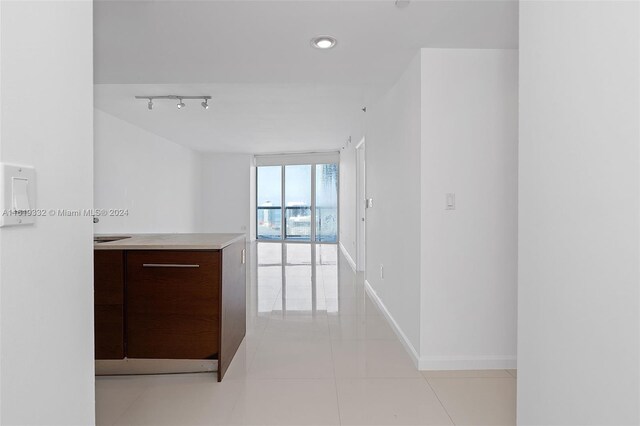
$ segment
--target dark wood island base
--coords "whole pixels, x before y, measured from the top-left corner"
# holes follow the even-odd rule
[[[119,373],[117,359],[131,366],[134,360],[139,365],[145,365],[142,360],[149,360],[146,367],[138,371],[148,374],[155,372],[153,365],[161,361],[166,365],[171,365],[171,360],[176,360],[177,372],[189,361],[217,361],[217,377],[221,381],[246,333],[246,256],[244,236],[231,235],[226,243],[210,244],[217,249],[197,249],[208,246],[201,242],[197,244],[177,244],[173,247],[163,238],[159,249],[148,243],[152,236],[144,236],[144,244],[136,244],[135,235],[131,239],[97,244],[94,254],[95,323],[95,360],[111,360],[108,374],[131,374],[130,369],[124,368]],[[195,362],[196,371],[210,370],[211,363]],[[186,242],[189,234],[178,234]],[[190,366],[185,372],[194,371]],[[158,373],[167,372],[159,368]],[[195,234],[201,237],[208,234]]]

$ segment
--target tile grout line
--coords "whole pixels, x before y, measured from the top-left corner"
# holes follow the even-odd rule
[[[246,367],[245,376],[245,380],[246,378],[247,380],[249,371],[256,356],[258,351],[263,343],[264,339],[263,332],[261,332],[258,341],[256,348],[257,349],[253,352],[248,361]],[[246,337],[245,335],[245,349],[247,345]]]
[[[329,343],[330,343],[332,362],[333,371],[334,377],[333,376],[334,381],[335,395],[338,412],[338,420],[340,425],[342,425],[342,418],[338,393],[337,384],[337,380],[335,364],[335,358],[333,348],[333,340],[330,339]]]
[[[251,357],[251,359],[246,367],[245,376],[245,380],[249,378],[249,373],[256,356],[258,352],[263,344],[265,339],[264,334],[271,320],[271,316],[267,314],[266,319],[264,326],[259,333],[260,337],[256,349]],[[256,265],[255,277],[255,281],[256,293],[259,286],[258,279],[259,279],[258,268],[259,265]],[[281,289],[273,300],[272,306],[270,311],[272,312],[276,302],[281,292]],[[237,400],[231,412],[232,414],[237,404]],[[256,257],[258,253],[257,244],[256,245]],[[259,318],[258,312],[256,312],[256,318]],[[245,334],[245,345],[247,344],[246,339],[247,336]]]
[[[151,384],[146,384],[138,396],[134,398],[133,399],[120,414],[111,424],[111,426],[113,426],[117,425],[120,420],[133,406],[136,402],[138,402],[151,386]]]
[[[422,373],[420,374],[426,382],[429,387],[432,391],[441,405],[453,425],[456,426],[456,424],[448,411],[443,403],[427,377],[425,377]]]
[[[484,377],[476,376],[441,376],[437,377],[425,377],[426,380],[433,379],[460,380],[512,380],[516,378],[512,377],[502,377],[488,376]]]
[[[340,408],[340,403],[338,393],[337,383],[336,368],[333,344],[334,343],[332,338],[331,329],[329,322],[329,318],[327,318],[327,325],[329,333],[329,342],[331,350],[332,363],[335,394],[336,401],[338,413],[338,421],[341,426],[342,424],[342,416]],[[339,293],[340,282],[339,280],[337,284],[338,288],[338,295]],[[326,292],[325,294],[325,307],[326,305]]]
[[[238,393],[235,399],[232,407],[230,411],[229,412],[227,420],[228,424],[232,424],[232,420],[239,402],[243,395],[243,392],[246,392],[246,389],[241,387],[238,391]],[[246,378],[238,381],[240,381],[244,382],[245,386],[246,384],[247,378],[245,377]],[[248,371],[248,366],[247,369]]]
[[[239,380],[245,383],[249,378],[249,372],[252,364],[256,356],[258,351],[262,345],[264,341],[264,333],[270,321],[270,316],[267,316],[265,325],[260,332],[260,338],[255,351],[251,357],[251,361],[247,364],[245,373],[244,374],[244,378]],[[242,393],[247,390],[242,388],[238,391],[238,395],[236,397],[227,419],[230,424],[234,414],[237,407],[242,396]],[[257,257],[258,253],[257,244],[255,245],[256,257],[255,286],[257,291],[259,285],[258,282],[258,266]],[[276,295],[273,302],[272,309],[277,299]],[[247,345],[246,334],[245,335],[245,346]],[[258,318],[258,312],[256,312],[256,318]]]

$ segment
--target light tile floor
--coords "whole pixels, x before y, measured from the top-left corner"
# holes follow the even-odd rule
[[[248,283],[248,333],[222,383],[217,383],[213,374],[100,377],[96,379],[96,416],[98,425],[378,425],[515,425],[516,370],[426,372],[417,371],[389,324],[365,292],[362,276],[353,272],[335,245],[260,243],[252,246]]]

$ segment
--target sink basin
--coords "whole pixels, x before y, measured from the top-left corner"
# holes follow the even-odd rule
[[[94,236],[94,243],[102,243],[115,241],[124,240],[122,239],[132,238],[129,236]]]

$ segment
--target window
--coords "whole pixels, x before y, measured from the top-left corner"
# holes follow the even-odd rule
[[[318,242],[337,242],[338,222],[338,168],[337,164],[319,164],[315,166],[316,177],[315,182],[316,187],[315,196],[315,217],[316,225],[315,240]]]
[[[311,200],[312,196],[311,185],[311,165],[289,165],[284,166],[285,186],[285,238],[291,240],[311,241]]]
[[[334,243],[338,241],[338,163],[333,163],[315,164],[258,165],[256,175],[257,183],[256,188],[257,206],[256,213],[257,235],[258,240],[267,241],[277,240]]]
[[[282,180],[281,166],[257,167],[257,227],[258,239],[271,240],[277,240],[281,239],[281,235],[282,215],[281,216]]]

